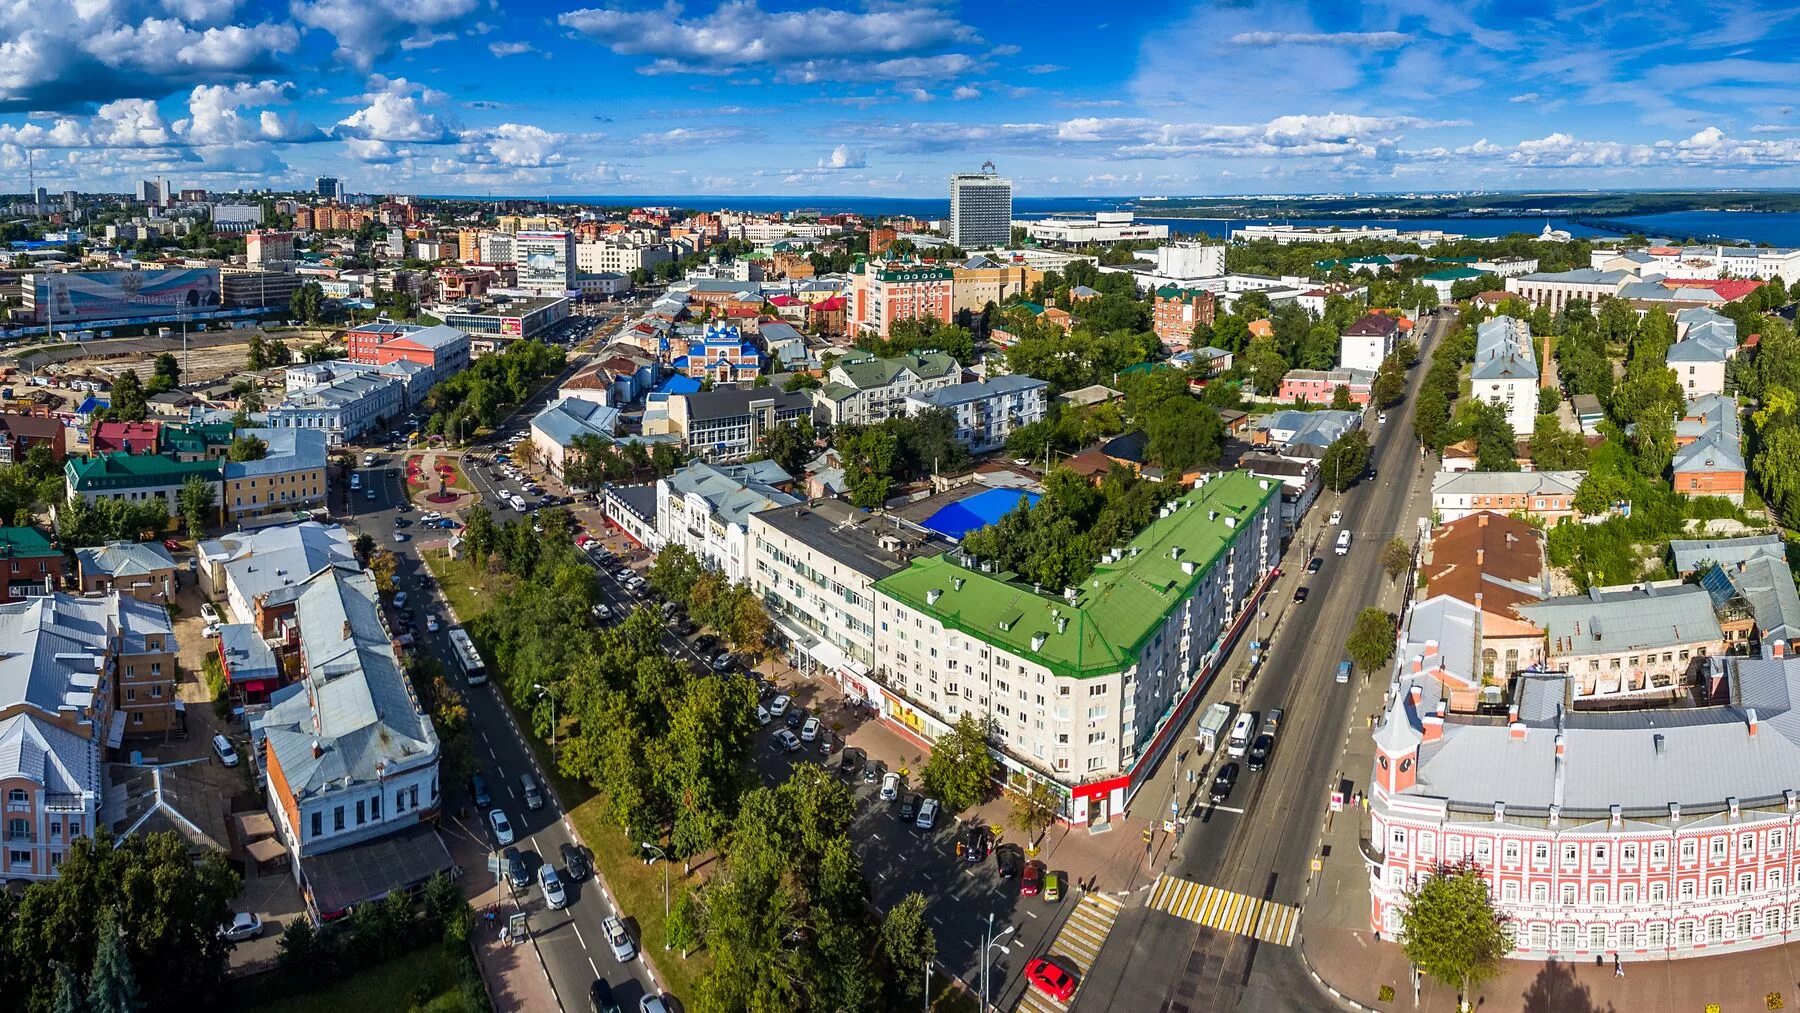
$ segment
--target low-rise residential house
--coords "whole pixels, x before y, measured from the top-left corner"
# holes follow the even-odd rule
[[[95,423],[90,438],[90,453],[94,455],[116,453],[141,454],[157,452],[160,448],[159,439],[160,423],[155,421],[132,421],[108,420]]]
[[[1538,667],[1544,659],[1544,630],[1521,618],[1517,608],[1550,598],[1544,536],[1537,527],[1501,513],[1481,511],[1434,528],[1420,568],[1425,584],[1422,600],[1454,600],[1470,610],[1474,643],[1468,654],[1474,676],[1466,685],[1449,690],[1452,710],[1472,710],[1477,702],[1492,702],[1504,694],[1517,673]],[[1439,636],[1414,638],[1421,643],[1428,639],[1449,643]]]
[[[947,411],[955,421],[955,437],[974,453],[983,453],[1003,447],[1014,429],[1043,420],[1048,382],[1017,374],[1008,374],[987,380],[933,388],[909,395],[906,401],[906,413],[915,416],[930,410]]]
[[[827,372],[824,383],[815,393],[815,400],[827,421],[834,425],[879,423],[889,418],[905,415],[907,398],[915,394],[955,384],[961,381],[962,368],[948,353],[930,351],[885,358],[854,351],[835,362]]]
[[[1734,321],[1709,308],[1691,308],[1679,311],[1675,317],[1679,338],[1667,351],[1667,362],[1682,385],[1684,396],[1691,400],[1707,395],[1723,395],[1726,383],[1727,362],[1736,356],[1738,345],[1737,327]]]
[[[1689,670],[1700,658],[1723,653],[1725,643],[1710,595],[1704,587],[1674,582],[1647,582],[1636,586],[1616,589],[1593,588],[1585,595],[1565,596],[1517,606],[1520,617],[1545,631],[1547,643],[1544,667],[1569,674],[1573,700],[1633,698],[1668,699],[1682,692]]]
[[[266,449],[263,458],[246,461],[223,461],[221,506],[227,522],[247,526],[293,519],[295,515],[327,509],[328,463],[327,435],[319,430],[255,428],[241,431],[241,435],[262,441]]]
[[[658,518],[658,493],[656,485],[648,484],[624,486],[610,484],[605,487],[602,503],[605,519],[638,545],[654,553],[661,550],[663,542],[657,528]]]
[[[60,419],[54,418],[46,411],[42,414],[0,413],[0,464],[22,463],[33,446],[42,445],[49,448],[54,461],[60,465],[67,455],[67,428]]]
[[[293,872],[311,912],[322,921],[340,917],[351,907],[418,884],[454,863],[430,824],[440,809],[439,741],[402,668],[380,610],[373,577],[365,572],[330,568],[310,577],[296,595],[294,628],[300,681],[274,691],[267,710],[252,721],[252,745],[260,757],[270,813],[291,856]],[[386,846],[335,860],[332,854],[370,847],[380,841]]]
[[[213,458],[185,462],[154,453],[113,453],[86,458],[68,458],[64,464],[66,492],[70,500],[78,498],[90,504],[101,499],[120,499],[138,502],[156,498],[164,500],[171,517],[180,514],[179,491],[188,478],[197,476],[217,487],[222,471],[221,462]]]
[[[1352,403],[1365,408],[1369,404],[1375,374],[1361,369],[1348,368],[1329,370],[1296,369],[1287,371],[1277,394],[1278,399],[1291,402],[1304,401],[1316,404],[1328,404],[1334,401],[1338,387],[1345,387]]]
[[[0,606],[0,641],[9,646],[0,663],[0,796],[5,798],[5,848],[0,867],[8,880],[54,879],[71,845],[93,835],[105,789],[101,767],[109,752],[120,749],[127,736],[159,735],[177,728],[175,639],[166,609],[115,593],[86,598],[56,593]]]
[[[278,631],[280,617],[291,615],[293,590],[327,567],[356,567],[350,536],[343,527],[309,521],[225,534],[197,544],[197,557],[201,592],[209,598],[225,600],[236,622],[254,625],[271,637]]]
[[[1335,410],[1303,411],[1285,409],[1272,413],[1253,425],[1251,443],[1261,449],[1291,458],[1320,459],[1332,442],[1361,425],[1361,416],[1359,412]]]
[[[1589,436],[1598,435],[1600,422],[1606,417],[1597,395],[1582,393],[1570,397],[1570,404],[1582,434]]]
[[[85,594],[103,593],[116,590],[142,601],[163,604],[173,601],[177,580],[177,564],[166,548],[156,542],[111,541],[99,546],[78,548],[76,554],[80,590]]]
[[[747,578],[789,640],[791,663],[801,670],[831,674],[868,675],[874,665],[875,611],[874,581],[903,570],[913,559],[948,551],[953,545],[942,536],[892,515],[876,516],[838,499],[797,503],[748,515],[753,565]]]
[[[589,436],[611,444],[619,426],[620,410],[589,399],[564,397],[539,412],[530,423],[531,441],[536,450],[538,459],[552,474],[562,476],[570,453],[578,437]]]
[[[1378,371],[1382,363],[1394,350],[1400,337],[1402,320],[1396,315],[1385,313],[1368,313],[1352,323],[1340,336],[1339,367],[1349,369],[1357,369],[1373,372]]]
[[[0,602],[8,603],[52,593],[61,587],[65,569],[64,552],[51,543],[50,539],[36,528],[27,526],[0,526],[0,564],[5,567],[4,592]]]
[[[794,424],[813,415],[813,404],[805,392],[768,388],[728,387],[669,396],[667,400],[666,429],[661,431],[679,436],[693,454],[709,460],[729,460],[750,456],[761,444],[763,434],[779,426]],[[657,435],[647,418],[644,427],[645,435]]]
[[[1527,321],[1503,315],[1491,318],[1478,325],[1475,356],[1471,370],[1471,397],[1503,407],[1515,434],[1529,434],[1534,429],[1540,380],[1539,369],[1532,350],[1530,329]]]
[[[1440,471],[1434,478],[1432,486],[1432,510],[1440,523],[1453,522],[1476,512],[1519,513],[1550,525],[1578,517],[1572,500],[1586,472],[1579,471],[1491,472],[1458,472]]]
[[[1440,302],[1447,305],[1452,300],[1454,287],[1457,283],[1479,279],[1489,273],[1473,267],[1452,267],[1424,274],[1418,279],[1421,283],[1431,286],[1435,291]]]
[[[1318,462],[1305,459],[1292,459],[1273,454],[1252,451],[1243,454],[1238,458],[1237,467],[1259,478],[1281,483],[1281,511],[1282,537],[1288,537],[1298,530],[1300,520],[1312,506],[1322,488]]]
[[[1742,502],[1747,474],[1747,465],[1742,450],[1741,424],[1735,399],[1718,393],[1704,395],[1689,402],[1683,418],[1676,425],[1676,449],[1671,468],[1673,489],[1687,497],[1722,496],[1737,504]]]
[[[752,565],[748,536],[749,517],[757,512],[795,504],[799,498],[779,488],[793,484],[793,478],[770,460],[733,465],[715,465],[696,461],[656,483],[657,529],[663,545],[683,545],[705,565],[722,573],[733,583],[747,581]]]

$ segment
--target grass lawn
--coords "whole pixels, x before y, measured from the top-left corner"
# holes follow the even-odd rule
[[[236,984],[230,1008],[261,1013],[341,1013],[345,1011],[422,1010],[432,1013],[458,1013],[472,1009],[461,996],[456,968],[448,953],[434,940],[415,951],[336,980],[332,985],[305,994],[293,994],[290,982],[273,973],[244,979]]]
[[[452,560],[445,549],[429,549],[422,553],[444,596],[450,603],[460,622],[466,624],[490,607],[495,598],[506,590],[513,579],[510,575],[489,573],[466,558]]]

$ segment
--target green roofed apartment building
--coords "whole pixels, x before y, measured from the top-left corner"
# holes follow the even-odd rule
[[[1077,824],[1108,820],[1122,809],[1191,714],[1229,637],[1240,633],[1255,593],[1279,555],[1279,485],[1241,471],[1212,475],[1169,504],[1130,542],[1109,550],[1078,587],[1038,588],[959,551],[914,561],[906,569],[875,582],[875,669],[861,689],[884,716],[925,737],[934,739],[967,711],[986,718],[1008,774],[1045,781],[1065,796],[1065,817]]]
[[[68,496],[71,500],[78,498],[90,504],[100,499],[123,499],[138,503],[158,496],[166,501],[171,517],[180,513],[179,491],[189,477],[198,476],[215,486],[221,481],[223,462],[216,458],[182,460],[159,454],[110,453],[84,459],[71,457],[65,463],[65,479]]]
[[[831,366],[821,387],[814,392],[815,404],[832,425],[880,423],[890,418],[907,416],[907,398],[921,393],[951,386],[961,382],[962,368],[954,357],[945,352],[927,350],[885,358],[862,352],[850,352]]]

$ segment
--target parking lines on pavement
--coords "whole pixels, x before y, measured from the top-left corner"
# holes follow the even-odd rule
[[[1292,945],[1299,923],[1299,908],[1264,900],[1164,874],[1156,883],[1151,892],[1148,907],[1225,932],[1253,937],[1282,947]]]
[[[1082,898],[1049,945],[1046,951],[1070,968],[1079,980],[1091,969],[1122,907],[1122,900],[1113,894],[1096,892]],[[1016,1013],[1066,1013],[1068,1006],[1044,995],[1028,985],[1015,1008]]]

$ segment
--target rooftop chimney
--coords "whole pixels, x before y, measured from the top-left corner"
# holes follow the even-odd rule
[[[1780,659],[1785,657],[1786,643],[1784,639],[1777,639],[1772,642],[1772,652],[1774,658]]]
[[[1478,548],[1476,552],[1476,557],[1475,562],[1478,567],[1484,565],[1485,559],[1485,548]]]
[[[1751,708],[1746,711],[1747,729],[1748,735],[1752,738],[1756,737],[1758,730],[1758,714],[1756,708]]]
[[[1487,512],[1484,511],[1477,514],[1478,520],[1478,527],[1482,528],[1488,527],[1489,515]]]
[[[1508,719],[1509,723],[1513,723],[1519,721],[1519,705],[1515,702],[1508,705]]]
[[[1411,660],[1411,669],[1414,674],[1423,672],[1423,661],[1422,657],[1418,655],[1414,655]]]
[[[323,749],[318,739],[313,739],[311,746],[311,750],[313,758],[317,759],[322,757],[323,753]]]
[[[1427,640],[1424,649],[1424,654],[1426,658],[1434,657],[1438,654],[1439,646],[1437,640]]]
[[[1522,721],[1514,720],[1509,723],[1509,739],[1522,742],[1527,739],[1528,729],[1526,725]]]
[[[1418,684],[1413,684],[1409,690],[1410,702],[1416,709],[1422,700],[1422,689]]]
[[[1422,717],[1422,740],[1426,742],[1437,741],[1441,739],[1447,706],[1445,701],[1440,698],[1434,713]]]

